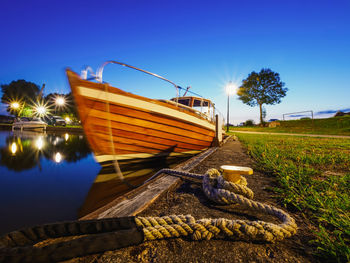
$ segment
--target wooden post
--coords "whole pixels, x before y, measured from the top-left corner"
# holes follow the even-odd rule
[[[216,127],[215,132],[216,130],[215,140],[214,142],[215,146],[220,146],[222,141],[222,119],[218,117],[220,116],[217,114],[215,115],[216,119],[215,124],[216,122]]]

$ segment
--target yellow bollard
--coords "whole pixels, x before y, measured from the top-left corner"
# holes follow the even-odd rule
[[[241,179],[241,175],[252,175],[254,170],[248,167],[245,167],[229,165],[223,165],[220,167],[223,171],[223,177],[224,179],[233,183],[239,184]]]

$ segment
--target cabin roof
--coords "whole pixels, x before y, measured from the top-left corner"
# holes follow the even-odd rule
[[[182,104],[191,107],[195,107],[215,105],[208,99],[202,98],[203,97],[189,96],[186,96],[182,97],[172,98],[171,101],[177,101]]]

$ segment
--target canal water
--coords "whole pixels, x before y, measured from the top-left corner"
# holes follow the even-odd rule
[[[172,167],[190,157],[185,157],[173,159],[165,158],[159,158],[151,160],[136,160],[120,161],[119,164],[124,177],[120,178],[116,175],[113,164],[109,163],[100,164],[96,162],[82,134],[56,133],[45,133],[29,131],[0,131],[0,204],[1,208],[0,219],[0,234],[21,228],[46,223],[77,219],[99,208],[121,195],[140,185],[148,178],[161,168]]]

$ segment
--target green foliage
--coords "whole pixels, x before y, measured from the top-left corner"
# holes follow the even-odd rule
[[[31,82],[28,82],[24,80],[16,80],[18,81],[13,81],[9,84],[5,84],[1,85],[1,89],[3,94],[1,98],[1,102],[4,103],[9,104],[14,101],[20,101],[22,105],[26,105],[30,104],[34,101],[35,101],[40,91],[39,86]],[[9,105],[7,109],[7,111],[13,113]]]
[[[270,69],[263,69],[258,73],[254,72],[254,71],[249,74],[247,78],[243,80],[243,84],[239,88],[237,93],[240,99],[244,103],[248,105],[253,107],[258,105],[260,108],[260,120],[263,124],[263,112],[262,105],[267,104],[271,105],[280,103],[282,97],[286,96],[287,88],[283,88],[285,84],[280,80],[279,74],[274,72]],[[265,113],[266,116],[266,110]]]
[[[78,116],[76,108],[74,103],[72,93],[67,94],[49,93],[45,98],[41,98],[39,86],[31,82],[23,80],[16,80],[18,81],[13,81],[9,84],[5,84],[1,85],[1,89],[3,94],[1,98],[1,102],[8,105],[7,111],[17,116],[33,117],[33,106],[40,100],[40,104],[45,106],[48,110],[50,114],[59,115],[61,116],[66,115],[70,117],[74,121],[78,122]],[[65,98],[66,103],[62,106],[58,106],[55,102],[55,99],[59,96]],[[16,109],[12,109],[10,104],[14,102],[18,102],[20,106]]]
[[[254,120],[250,119],[248,120],[243,124],[246,126],[254,126]]]
[[[32,117],[33,115],[33,111],[31,107],[25,106],[22,111],[21,113],[21,117]]]
[[[245,144],[249,152],[264,171],[274,174],[279,182],[279,186],[276,190],[280,195],[280,199],[285,205],[292,206],[304,213],[311,221],[315,227],[313,243],[317,246],[317,251],[327,259],[331,258],[340,262],[350,260],[350,164],[350,140],[346,139],[313,138],[305,137],[237,134],[240,140]]]

